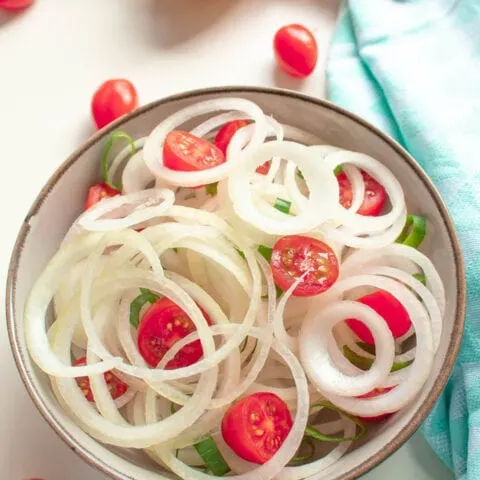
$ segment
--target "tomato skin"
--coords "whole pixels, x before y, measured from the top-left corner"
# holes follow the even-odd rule
[[[291,429],[293,424],[292,417],[285,402],[276,395],[268,392],[259,392],[244,398],[233,404],[225,414],[221,425],[222,435],[228,446],[241,458],[252,463],[262,464],[269,460],[281,446]]]
[[[387,393],[396,387],[386,387],[384,388],[376,388],[370,392],[361,396],[357,397],[358,398],[366,399],[367,398],[373,398]],[[391,413],[370,417],[359,417],[361,421],[369,422],[373,422],[373,423],[382,421],[388,418],[394,414],[392,413]]]
[[[92,115],[96,126],[100,129],[122,116],[131,112],[137,108],[138,104],[138,96],[135,88],[131,82],[125,79],[112,79],[103,83],[96,91],[93,96],[91,105]]]
[[[122,381],[110,371],[104,373],[104,377],[111,394],[112,399],[116,399],[125,393],[128,389],[128,385]],[[86,399],[91,402],[95,402],[94,398],[93,393],[90,386],[90,382],[88,377],[77,377],[76,380],[78,385],[81,389]],[[86,365],[86,357],[82,357],[75,361],[74,366],[81,366]]]
[[[163,297],[150,306],[141,318],[138,330],[137,342],[140,353],[146,362],[152,367],[156,367],[167,351],[178,341],[194,331],[196,331],[196,328],[189,316],[176,304],[166,297]],[[197,340],[184,346],[173,359],[169,361],[165,367],[167,370],[185,367],[197,362],[203,356],[203,351],[200,340]],[[211,325],[210,319],[202,309],[202,312],[208,324]]]
[[[302,281],[293,291],[293,296],[312,296],[323,292],[330,288],[337,279],[339,272],[338,261],[334,252],[328,245],[314,238],[297,235],[280,237],[274,245],[270,263],[275,283],[285,292],[296,280],[303,275],[307,269],[311,268],[312,272],[307,274]]]
[[[364,216],[377,216],[381,213],[387,198],[385,188],[366,172],[362,170],[361,172],[365,185],[365,189],[364,200],[357,213]],[[340,188],[340,203],[344,208],[348,208],[352,205],[353,195],[352,186],[348,178],[344,172],[340,172],[337,176],[337,180]]]
[[[165,140],[163,150],[163,157],[164,165],[168,168],[179,171],[198,171],[213,168],[225,162],[225,156],[221,150],[215,145],[202,138],[195,136],[188,132],[177,130],[169,132]]]
[[[34,0],[0,0],[0,8],[7,10],[11,10],[13,11],[18,10],[22,10],[31,6],[32,5]]]
[[[399,338],[408,332],[411,326],[411,321],[407,311],[404,307],[394,296],[384,290],[379,290],[359,298],[357,301],[372,308],[376,312],[383,317],[392,333],[394,338]],[[357,319],[347,319],[347,324],[362,341],[369,344],[374,345],[375,341],[368,327]]]
[[[230,142],[235,133],[240,129],[250,124],[250,122],[246,120],[237,120],[226,123],[218,132],[214,140],[215,145],[221,150],[226,157],[227,153],[227,149]],[[257,173],[265,175],[268,173],[270,166],[270,162],[268,161],[255,169]]]
[[[235,133],[240,129],[250,124],[249,120],[236,120],[227,123],[221,127],[214,139],[215,144],[223,153],[226,157],[228,146]]]
[[[291,24],[280,28],[276,33],[274,39],[274,49],[277,62],[285,72],[294,77],[304,78],[311,74],[317,64],[318,50],[317,43],[312,33],[304,26],[297,24]]]
[[[119,190],[114,189],[104,183],[100,183],[91,186],[88,191],[85,207],[85,210],[87,210],[94,205],[100,201],[104,198],[109,198],[122,194]]]

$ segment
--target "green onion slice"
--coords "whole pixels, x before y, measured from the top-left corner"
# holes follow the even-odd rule
[[[213,196],[217,195],[218,189],[218,182],[214,182],[216,183],[212,183],[205,186],[207,195],[212,196]]]
[[[365,357],[359,355],[348,347],[349,346],[343,345],[343,353],[346,358],[353,364],[362,370],[366,370],[370,369],[373,363],[374,359]],[[396,362],[392,364],[391,372],[397,371],[407,367],[414,361],[410,360],[405,362]]]
[[[326,408],[339,414],[351,420],[360,428],[360,432],[356,436],[352,437],[338,437],[325,435],[315,428],[308,425],[305,430],[305,435],[321,441],[332,443],[339,443],[347,441],[355,441],[359,440],[365,436],[367,429],[366,424],[357,417],[351,415],[336,407],[329,402],[326,401],[315,404],[311,407],[311,410],[321,407]]]
[[[304,455],[298,455],[292,458],[292,459],[289,463],[290,466],[300,465],[305,463],[313,457],[315,450],[315,446],[312,437],[304,436],[299,449],[299,451],[303,444],[308,446],[308,452]]]
[[[342,165],[338,165],[334,170],[334,174],[337,176],[339,174],[343,171],[343,169]]]
[[[210,435],[203,440],[195,444],[194,446],[197,452],[200,456],[204,462],[207,469],[211,471],[214,475],[219,476],[223,476],[231,471],[228,465],[221,454],[215,442]]]
[[[264,257],[266,261],[270,263],[271,258],[273,250],[273,249],[264,245],[259,245],[258,248],[258,252]]]
[[[417,279],[419,281],[424,285],[426,285],[426,278],[424,274],[413,274],[413,277]]]
[[[149,291],[151,290],[140,288],[141,294],[132,301],[130,305],[130,324],[136,328],[138,328],[139,323],[140,319],[140,312],[144,305],[148,303],[152,304],[159,299],[159,296]]]
[[[112,133],[108,139],[103,152],[102,161],[102,170],[104,179],[106,184],[112,188],[119,190],[123,189],[121,184],[114,184],[110,177],[108,159],[109,154],[112,147],[115,141],[120,139],[125,140],[131,145],[132,154],[136,154],[136,148],[134,140],[126,133],[121,131],[117,131]]]
[[[401,243],[414,248],[418,248],[423,241],[425,237],[426,233],[426,218],[422,216],[412,215],[408,215],[406,221],[404,228],[396,240],[397,243]]]
[[[275,202],[274,207],[275,208],[281,212],[286,214],[290,214],[291,202],[287,200],[277,197]]]

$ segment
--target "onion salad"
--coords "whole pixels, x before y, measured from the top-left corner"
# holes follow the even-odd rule
[[[99,441],[119,447],[141,449],[154,461],[180,478],[201,479],[223,476],[244,480],[268,479],[299,480],[312,477],[339,460],[359,440],[365,436],[371,423],[383,421],[413,402],[428,377],[441,338],[445,299],[443,284],[431,260],[419,250],[427,232],[427,219],[417,212],[407,212],[402,185],[385,165],[368,155],[325,144],[314,134],[278,122],[249,99],[221,98],[193,104],[164,119],[145,137],[133,138],[126,132],[115,132],[107,139],[99,167],[105,179],[88,190],[85,211],[74,221],[64,240],[34,285],[25,308],[25,330],[30,356],[49,377],[59,404],[83,430]]]

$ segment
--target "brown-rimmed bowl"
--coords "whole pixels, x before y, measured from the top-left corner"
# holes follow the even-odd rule
[[[86,461],[115,479],[149,480],[170,478],[140,452],[109,447],[98,442],[82,431],[61,409],[52,393],[47,376],[34,365],[27,351],[24,331],[23,316],[25,301],[34,282],[58,247],[69,226],[82,210],[87,188],[100,179],[100,160],[105,138],[114,130],[120,128],[135,138],[146,135],[166,116],[190,104],[203,100],[221,97],[243,97],[255,102],[281,122],[288,123],[317,135],[327,143],[371,155],[385,164],[396,176],[404,188],[409,210],[428,217],[428,236],[421,249],[431,258],[445,283],[447,304],[441,341],[430,377],[416,400],[374,431],[367,440],[317,476],[318,480],[349,480],[362,475],[385,459],[403,444],[417,429],[435,404],[451,372],[459,349],[464,323],[466,289],[463,262],[458,239],[451,219],[439,194],[421,167],[401,146],[380,131],[357,116],[328,102],[297,93],[269,88],[225,87],[188,92],[163,99],[143,107],[98,132],[66,160],[45,185],[28,213],[20,230],[12,256],[8,276],[6,302],[7,323],[13,353],[24,384],[41,414],[64,441]]]

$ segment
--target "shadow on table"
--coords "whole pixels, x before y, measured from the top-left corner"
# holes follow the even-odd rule
[[[197,0],[151,0],[152,31],[153,37],[160,46],[171,46],[189,41],[221,20],[221,18],[237,4],[239,0],[217,0],[204,2]]]

